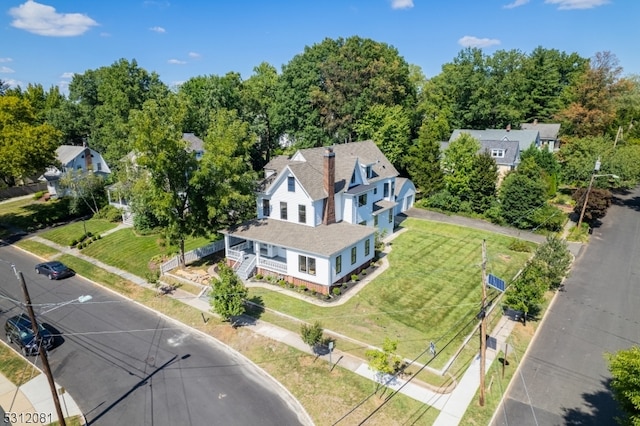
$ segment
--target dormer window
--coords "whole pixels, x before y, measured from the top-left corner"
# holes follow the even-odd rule
[[[505,150],[503,149],[492,149],[491,152],[491,157],[496,158],[504,158],[505,152]]]
[[[373,173],[372,166],[367,166],[366,169],[366,174],[367,178],[371,178],[373,177]]]

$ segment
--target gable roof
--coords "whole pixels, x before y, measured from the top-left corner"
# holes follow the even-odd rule
[[[492,157],[496,162],[496,164],[501,165],[513,166],[519,163],[519,154],[520,150],[518,141],[496,140],[480,140],[481,147],[478,153],[488,150],[490,152],[494,149],[500,149],[504,151],[504,157]],[[449,141],[440,142],[440,148],[442,152],[447,149],[451,142]]]
[[[262,186],[263,190],[267,190],[277,180],[277,176],[282,174],[287,167],[314,201],[328,197],[323,187],[324,155],[327,146],[299,150],[290,158],[283,156],[276,156],[263,168],[271,173],[263,182]],[[346,189],[357,164],[372,166],[374,177],[367,179],[370,184],[381,179],[398,176],[398,172],[372,140],[365,141],[342,144],[332,146],[335,157],[335,185],[334,189],[336,193]]]
[[[464,133],[470,134],[474,138],[480,141],[486,140],[489,141],[498,141],[502,140],[507,141],[518,141],[520,150],[524,151],[529,148],[532,144],[537,144],[539,141],[539,132],[536,130],[517,130],[495,129],[476,130],[468,129],[455,129],[450,137],[449,142],[453,141],[459,137]]]
[[[84,152],[85,147],[81,146],[65,145],[60,145],[56,150],[56,155],[58,159],[62,165],[67,165],[72,161],[78,156]]]
[[[541,139],[550,140],[557,140],[560,129],[561,123],[541,123],[535,122],[533,123],[525,123],[521,124],[521,129],[526,130],[538,130]]]

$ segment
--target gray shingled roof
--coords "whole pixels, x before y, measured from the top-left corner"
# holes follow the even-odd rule
[[[536,130],[540,133],[540,138],[546,140],[557,140],[560,129],[561,123],[533,123],[524,123],[520,125],[521,129],[526,130]]]
[[[189,143],[189,148],[191,151],[198,152],[203,152],[204,150],[204,142],[193,133],[183,133],[182,138],[184,140]]]
[[[499,149],[504,150],[505,154],[503,158],[493,157],[497,164],[511,166],[519,164],[519,154],[520,150],[518,141],[490,140],[480,140],[481,149],[477,152],[480,153],[486,150]],[[439,143],[441,151],[445,151],[451,142],[445,141]]]
[[[347,188],[354,170],[357,161],[361,164],[371,164],[375,177],[368,179],[370,184],[384,178],[397,176],[398,172],[372,140],[355,142],[345,144],[333,145],[332,148],[335,154],[335,192],[339,192]],[[279,175],[287,166],[313,200],[319,200],[327,197],[323,184],[324,156],[326,147],[319,147],[300,150],[292,157],[302,161],[293,161],[282,156],[275,157],[264,167],[268,170],[273,170]],[[265,187],[265,189],[276,180],[272,178]]]
[[[449,142],[450,142],[458,138],[463,133],[469,134],[476,139],[480,141],[484,140],[491,141],[503,140],[514,141],[518,141],[520,146],[520,150],[524,151],[539,140],[539,132],[536,130],[517,130],[495,129],[478,130],[466,129],[455,129],[450,137]]]
[[[84,151],[85,147],[81,146],[61,145],[56,150],[56,155],[58,159],[62,165],[66,165],[74,159]]]
[[[359,225],[355,225],[344,222],[335,223],[327,225],[312,227],[285,221],[270,219],[254,219],[237,226],[219,232],[248,240],[271,244],[312,254],[328,257],[349,247],[366,238],[375,234],[375,228]]]

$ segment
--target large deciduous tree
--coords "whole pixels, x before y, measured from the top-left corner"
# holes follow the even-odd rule
[[[82,74],[75,74],[69,86],[69,99],[76,105],[65,109],[68,120],[77,120],[83,127],[74,129],[74,133],[87,137],[92,147],[102,153],[108,163],[117,166],[125,155],[131,151],[128,125],[130,111],[140,110],[145,102],[150,99],[160,100],[167,96],[169,90],[156,73],[150,73],[138,66],[137,61],[121,59],[110,66],[86,71]]]
[[[605,216],[608,209],[612,202],[612,195],[609,190],[600,188],[591,188],[590,192],[587,188],[579,188],[573,193],[572,197],[575,202],[574,213],[579,216],[582,214],[585,199],[588,190],[588,197],[586,206],[584,212],[583,219],[588,222],[592,222]]]
[[[210,123],[210,118],[213,112],[221,108],[241,111],[241,88],[242,82],[239,72],[230,72],[223,76],[212,75],[194,77],[180,85],[178,93],[186,107],[186,114],[183,129],[202,137],[206,136]]]
[[[401,170],[406,169],[407,153],[410,147],[411,131],[411,121],[408,113],[399,105],[389,106],[378,104],[372,106],[366,113],[362,119],[357,122],[354,126],[357,135],[360,140],[370,139],[374,141],[389,161],[397,168]]]
[[[0,177],[7,186],[13,186],[18,182],[27,178],[35,177],[44,172],[47,166],[55,164],[56,160],[55,151],[60,142],[61,133],[48,123],[38,123],[34,109],[28,100],[15,96],[6,95],[0,97],[0,159]]]
[[[270,64],[264,62],[254,68],[254,74],[242,84],[242,98],[245,120],[251,124],[251,129],[258,136],[259,142],[254,146],[253,164],[254,170],[261,170],[266,163],[270,160],[273,153],[278,147],[278,133],[274,121],[275,96],[277,91],[278,77],[276,69]]]
[[[302,146],[321,146],[332,142],[339,143],[353,141],[357,135],[354,126],[373,105],[379,104],[388,106],[401,105],[409,111],[415,104],[415,89],[410,80],[409,66],[396,49],[386,44],[355,36],[345,39],[326,39],[320,43],[307,48],[282,68],[278,96],[278,123],[283,132],[291,136]]]
[[[620,78],[622,71],[617,58],[610,52],[599,52],[590,60],[590,66],[566,92],[568,102],[568,106],[557,114],[556,118],[561,120],[564,133],[580,137],[591,136],[603,136],[612,126],[616,117],[615,103],[614,99],[622,93],[628,86]]]

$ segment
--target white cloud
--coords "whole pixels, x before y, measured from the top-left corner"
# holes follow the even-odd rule
[[[186,61],[184,61],[176,59],[169,59],[168,62],[170,64],[175,64],[179,65],[186,64]]]
[[[500,40],[496,39],[483,38],[479,38],[472,36],[465,36],[458,40],[459,44],[464,47],[475,47],[482,48],[500,44]]]
[[[78,13],[57,13],[55,8],[51,6],[41,4],[34,1],[28,0],[24,4],[10,9],[9,14],[14,18],[11,24],[13,27],[44,36],[64,37],[77,36],[83,34],[98,23],[86,15]]]
[[[5,58],[0,58],[0,63],[5,63],[12,62],[13,60],[12,58],[8,57],[3,57]]]
[[[166,32],[165,28],[159,26],[155,26],[148,29],[151,31],[153,31],[159,33],[164,33]]]
[[[528,3],[529,3],[530,0],[516,0],[511,3],[504,6],[503,7],[503,8],[510,9],[522,6]]]
[[[197,59],[201,58],[201,54],[200,54],[196,52],[189,52],[188,55],[191,58]]]
[[[61,75],[60,74],[60,78],[65,79],[72,79],[75,74],[74,72],[66,72]]]
[[[414,7],[413,0],[391,0],[391,5],[392,9],[403,9],[412,8]]]
[[[0,66],[0,73],[6,74],[13,73],[16,71],[8,67],[4,66]]]
[[[604,5],[609,3],[609,0],[545,0],[545,3],[558,5],[558,9],[562,10],[583,9],[589,9]]]
[[[4,81],[2,82],[12,88],[17,88],[18,86],[23,87],[25,86],[23,82],[19,80],[11,79],[2,80]]]

